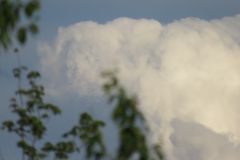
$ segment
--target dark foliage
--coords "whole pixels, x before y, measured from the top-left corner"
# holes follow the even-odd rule
[[[38,32],[38,28],[36,24],[36,23],[38,19],[38,15],[37,14],[40,8],[40,1],[38,0],[28,0],[24,1],[18,0],[0,0],[0,48],[2,48],[5,50],[9,48],[9,47],[13,45],[13,42],[18,42],[18,44],[23,45],[25,44],[27,40],[28,34],[35,34]]]

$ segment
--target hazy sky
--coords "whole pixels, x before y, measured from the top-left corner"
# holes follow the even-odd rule
[[[48,86],[48,100],[61,106],[66,113],[60,127],[52,127],[59,124],[58,119],[48,125],[55,129],[50,133],[57,133],[62,128],[69,128],[80,110],[88,111],[100,118],[108,120],[107,114],[108,110],[104,105],[99,89],[100,84],[94,84],[98,79],[99,72],[116,64],[121,69],[120,78],[125,86],[129,88],[129,92],[137,93],[142,100],[141,109],[150,117],[155,117],[149,120],[157,136],[162,135],[166,151],[170,160],[238,160],[240,156],[240,131],[238,126],[240,110],[240,104],[239,100],[240,92],[240,17],[235,15],[240,14],[240,0],[234,0],[91,0],[51,0],[43,1],[40,16],[40,35],[28,41],[28,45],[21,50],[22,63],[40,70],[43,75],[43,83]],[[9,116],[8,103],[15,90],[16,82],[12,77],[11,71],[16,64],[16,56],[12,54],[0,55],[0,122]],[[8,159],[16,159],[16,154],[11,154],[15,143],[9,140],[9,136],[0,132],[0,152]],[[108,135],[109,141],[114,140],[115,135]],[[109,126],[106,132],[111,130],[113,126]],[[52,134],[51,139],[58,139]],[[99,113],[99,106],[103,112]]]

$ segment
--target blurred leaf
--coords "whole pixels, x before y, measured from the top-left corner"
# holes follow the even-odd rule
[[[3,129],[7,128],[9,132],[10,131],[11,132],[14,126],[14,122],[12,121],[4,121],[2,126],[2,130]]]
[[[28,79],[35,79],[40,77],[40,73],[36,71],[32,71],[28,73],[27,76]]]
[[[35,11],[39,9],[40,7],[40,5],[38,1],[36,0],[34,0],[28,3],[27,4],[25,7],[25,13],[27,17],[31,17]]]
[[[17,36],[19,43],[23,45],[26,41],[26,29],[23,27],[22,27],[18,29]]]
[[[36,24],[33,23],[29,25],[29,29],[32,34],[34,34],[38,33],[38,28]]]

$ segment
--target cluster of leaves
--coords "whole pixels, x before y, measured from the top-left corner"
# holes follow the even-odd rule
[[[108,97],[110,103],[114,104],[114,108],[112,114],[112,118],[119,130],[119,145],[117,154],[115,160],[126,160],[136,156],[139,157],[136,159],[142,160],[157,159],[162,160],[163,156],[162,152],[159,146],[155,145],[154,144],[153,149],[147,142],[146,138],[147,138],[145,134],[147,130],[147,127],[144,127],[145,123],[144,117],[137,107],[137,101],[135,96],[129,96],[123,88],[119,83],[118,79],[113,72],[105,72],[101,75],[108,80],[103,86],[104,91]]]
[[[105,147],[103,143],[102,134],[100,128],[106,125],[105,124],[105,123],[99,120],[95,120],[87,113],[82,113],[79,119],[79,123],[73,127],[72,128],[69,132],[65,133],[64,136],[65,138],[70,137],[77,139],[81,142],[80,146],[76,148],[79,150],[79,148],[83,148],[85,149],[86,159],[95,159],[99,160],[104,158],[106,155],[106,151]]]
[[[139,123],[143,121],[143,117],[141,113],[137,110],[136,106],[136,102],[137,102],[135,97],[128,97],[124,89],[120,86],[117,78],[110,72],[106,72],[102,75],[110,80],[110,81],[103,86],[104,90],[109,97],[109,102],[111,103],[115,103],[115,107],[112,114],[112,118],[114,122],[115,122],[119,129],[119,133],[120,139],[117,158],[119,160],[123,160],[131,158],[134,155],[138,154],[140,160],[145,160],[149,159],[148,150],[148,148],[146,142],[145,137],[140,127],[138,127],[137,121]]]
[[[45,155],[37,146],[37,142],[41,140],[46,132],[46,120],[52,115],[57,115],[61,113],[61,110],[56,106],[52,104],[45,102],[43,98],[44,94],[44,86],[37,84],[37,80],[40,76],[39,72],[31,71],[25,76],[28,80],[29,88],[23,89],[20,85],[16,92],[16,96],[11,99],[10,109],[13,114],[17,116],[15,120],[8,120],[3,122],[2,129],[4,129],[11,133],[15,133],[19,138],[17,145],[22,151],[24,160],[24,157],[28,157],[28,159],[39,159],[44,157]],[[19,81],[23,71],[28,69],[25,67],[21,67],[13,70],[14,75]]]
[[[103,122],[99,120],[95,120],[87,113],[81,113],[79,119],[79,123],[71,128],[70,130],[62,135],[63,141],[58,142],[55,144],[49,142],[45,143],[44,147],[41,149],[47,153],[53,153],[56,159],[69,159],[70,154],[82,152],[85,153],[85,159],[92,160],[90,159],[99,160],[104,159],[106,154],[105,146],[104,146],[102,138],[102,134],[100,130],[100,128],[104,126],[104,122]]]
[[[70,155],[74,153],[80,152],[84,153],[85,159],[92,160],[110,159],[107,153],[106,148],[103,142],[103,135],[100,129],[106,125],[102,121],[93,119],[88,113],[84,113],[80,114],[79,120],[78,124],[72,127],[69,131],[62,135],[62,140],[56,143],[46,142],[42,142],[40,146],[38,141],[43,141],[46,130],[47,132],[46,122],[50,117],[60,114],[61,112],[60,108],[52,104],[45,102],[43,98],[45,94],[43,86],[38,84],[37,80],[40,76],[39,72],[31,71],[26,74],[29,87],[24,90],[20,85],[16,92],[16,96],[12,98],[10,107],[13,114],[16,115],[16,119],[4,121],[1,128],[18,136],[17,146],[21,149],[23,155],[22,160],[35,160],[44,159],[54,154],[55,159],[69,159]],[[143,125],[145,121],[142,114],[138,111],[136,98],[133,96],[129,97],[119,83],[114,73],[107,72],[102,75],[108,80],[103,87],[105,92],[108,96],[109,102],[114,104],[114,108],[112,114],[112,118],[119,130],[119,145],[115,159],[116,160],[123,160],[132,159],[133,156],[137,155],[139,160],[159,159],[162,160],[163,156],[159,146],[154,146],[154,155],[158,155],[157,158],[153,158],[151,149],[147,142],[145,132]],[[16,79],[20,80],[23,71],[27,70],[24,66],[13,70],[13,72]]]
[[[102,135],[98,128],[104,125],[103,121],[93,120],[89,114],[85,113],[81,114],[80,117],[79,124],[75,126],[68,132],[63,135],[63,140],[56,143],[44,142],[41,147],[37,142],[42,141],[47,130],[46,123],[48,119],[52,116],[61,114],[60,108],[50,103],[46,103],[43,98],[45,94],[43,86],[37,83],[37,79],[40,78],[40,73],[35,71],[29,71],[26,75],[28,82],[29,88],[23,89],[20,84],[19,87],[15,94],[17,95],[11,99],[10,109],[13,114],[16,115],[16,119],[12,120],[7,120],[2,123],[2,129],[14,134],[18,136],[19,140],[17,141],[17,145],[19,149],[21,149],[23,155],[22,160],[28,159],[29,160],[34,160],[43,159],[47,157],[51,153],[53,153],[56,159],[69,159],[69,154],[74,153],[79,151],[79,148],[73,140],[77,139],[83,143],[86,147],[86,158],[90,159],[92,157],[99,159],[104,156],[105,152],[104,146],[102,142]],[[25,67],[20,67],[13,70],[14,77],[20,81],[23,74],[22,72],[28,69]],[[100,145],[100,150],[96,150],[96,145]],[[72,140],[67,139],[68,137],[72,137]]]
[[[48,155],[53,152],[55,159],[63,159],[67,160],[69,158],[69,154],[76,152],[76,146],[74,142],[75,141],[60,141],[54,144],[50,142],[46,142],[43,147],[42,150],[43,151]]]
[[[0,48],[8,49],[12,44],[15,41],[19,43],[20,45],[24,45],[27,39],[27,35],[30,33],[31,34],[35,34],[38,32],[38,28],[36,24],[36,23],[38,19],[38,15],[37,14],[40,8],[40,0],[28,0],[24,1],[16,0],[0,0]]]

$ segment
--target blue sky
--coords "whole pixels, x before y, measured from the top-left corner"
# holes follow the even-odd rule
[[[67,26],[77,22],[91,20],[103,23],[104,22],[112,20],[119,17],[144,18],[152,18],[160,21],[163,23],[167,23],[179,19],[187,17],[196,17],[206,19],[211,19],[220,18],[226,16],[231,16],[239,13],[240,7],[240,1],[236,0],[168,0],[102,0],[71,0],[67,1],[61,0],[52,0],[50,1],[44,1],[42,5],[41,18],[40,23],[41,28],[41,32],[40,37],[48,40],[53,38],[56,31],[59,26]]]
[[[42,31],[41,36],[46,37],[45,32],[47,31],[55,33],[57,27],[61,26],[65,26],[81,21],[91,20],[99,22],[104,22],[112,20],[119,17],[144,18],[153,18],[165,23],[173,21],[177,19],[188,17],[196,17],[206,19],[211,19],[220,18],[226,16],[231,16],[239,13],[240,7],[240,1],[236,0],[120,0],[84,0],[71,0],[67,1],[61,0],[52,0],[50,1],[44,1],[42,9],[41,18],[41,27]]]
[[[40,14],[40,22],[39,20],[40,31],[39,35],[29,40],[27,45],[21,49],[22,57],[22,63],[37,69],[39,68],[39,55],[38,50],[39,44],[44,43],[51,44],[57,35],[57,29],[60,27],[65,27],[83,21],[95,21],[99,23],[104,23],[120,17],[127,17],[139,19],[140,18],[154,19],[159,21],[164,24],[167,24],[173,21],[188,17],[197,17],[205,20],[218,19],[227,16],[233,16],[240,13],[240,0],[67,0],[49,0],[42,2],[42,8]],[[0,109],[0,121],[8,117],[7,108],[9,99],[13,94],[17,82],[11,77],[11,71],[16,64],[16,58],[14,54],[5,54],[0,56],[0,102],[1,100]],[[5,135],[0,136],[0,143],[2,140],[4,145],[0,145],[0,149],[4,151],[3,147],[7,144],[8,141]],[[68,100],[64,101],[57,98],[56,99],[52,99],[52,101],[66,105],[72,102]],[[74,100],[72,105],[76,107],[71,110],[76,110],[78,101],[78,97],[73,97]],[[89,102],[89,98],[85,98],[82,102]],[[12,154],[5,150],[7,152],[6,156],[10,156]]]

